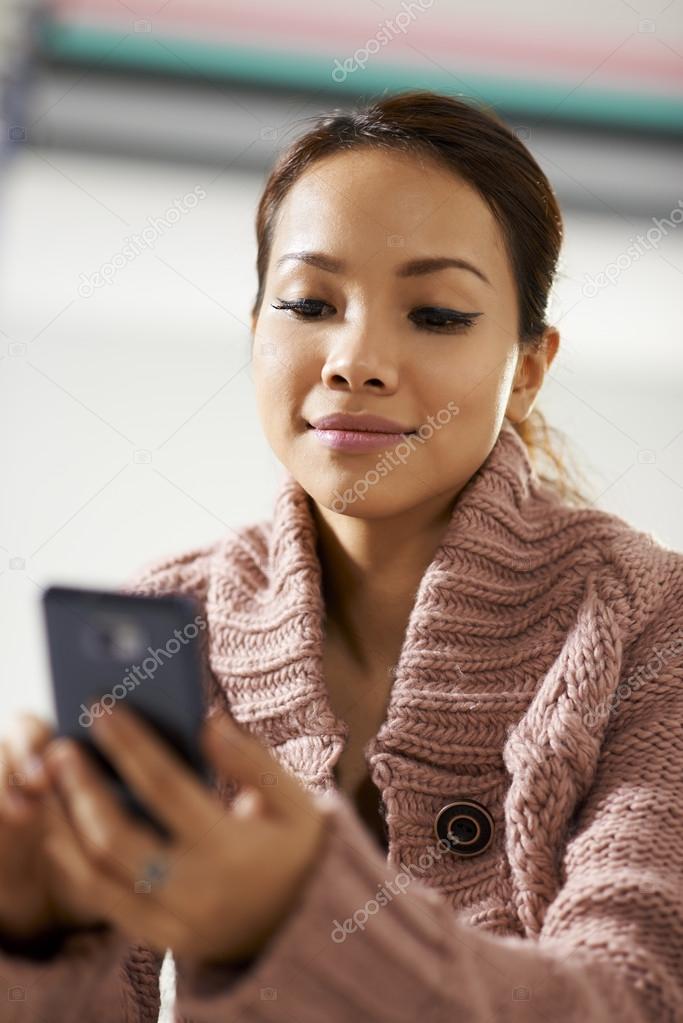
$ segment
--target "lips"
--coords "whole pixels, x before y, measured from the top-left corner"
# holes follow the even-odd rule
[[[400,422],[376,415],[366,414],[337,413],[314,419],[309,425],[318,430],[334,431],[334,430],[351,432],[374,433],[395,435],[408,434],[416,432],[413,428]]]

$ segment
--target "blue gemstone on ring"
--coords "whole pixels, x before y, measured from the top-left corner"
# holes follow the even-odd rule
[[[143,875],[143,879],[153,882],[162,880],[166,875],[168,871],[168,864],[166,860],[162,858],[158,858],[149,861]]]

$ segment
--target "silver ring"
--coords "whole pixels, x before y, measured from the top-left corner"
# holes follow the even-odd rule
[[[161,853],[147,861],[140,880],[146,881],[152,884],[162,882],[168,874],[170,867],[170,863],[168,857],[165,853]]]

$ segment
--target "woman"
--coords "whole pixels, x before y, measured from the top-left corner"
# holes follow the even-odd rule
[[[450,97],[418,91],[383,99],[352,114],[322,119],[283,154],[268,180],[258,211],[258,291],[253,310],[253,373],[265,434],[286,472],[270,519],[149,566],[126,588],[132,592],[187,592],[199,599],[207,620],[205,749],[220,778],[216,793],[205,790],[126,708],[117,708],[96,738],[176,836],[170,848],[123,814],[84,760],[62,763],[49,726],[30,717],[5,741],[7,768],[21,773],[20,744],[39,755],[35,781],[26,780],[21,808],[3,804],[2,977],[18,990],[9,1019],[26,1020],[26,1002],[49,1019],[156,1020],[157,976],[163,951],[172,949],[177,971],[177,1017],[201,1020],[498,1020],[667,1021],[683,1020],[683,819],[681,812],[683,678],[683,557],[537,471],[531,414],[560,339],[544,315],[561,243],[561,217],[548,181],[521,141],[493,115]]]

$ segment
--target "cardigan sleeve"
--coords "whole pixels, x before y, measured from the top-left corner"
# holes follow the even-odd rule
[[[128,969],[135,967],[135,957],[128,941],[118,930],[108,927],[97,927],[57,933],[43,939],[19,942],[0,935],[0,1001],[5,1006],[0,1015],[4,1023],[42,1023],[49,1020],[61,1023],[156,1023],[160,1003],[153,997],[147,1012],[136,1005]]]
[[[307,880],[295,910],[272,936],[252,965],[237,976],[231,968],[176,960],[176,1018],[208,1023],[240,1018],[241,1023],[297,1019],[298,1023],[344,1023],[354,1017],[378,1023],[467,1019],[471,1023],[515,1023],[530,1016],[559,1023],[599,1023],[616,1018],[622,1023],[679,1023],[683,1018],[683,734],[683,668],[675,668],[671,685],[617,726],[603,745],[595,779],[577,814],[576,826],[563,851],[562,888],[549,906],[538,939],[494,936],[458,919],[440,893],[415,879],[400,893],[386,895],[393,872],[347,797],[335,789],[315,796],[325,813],[326,832],[321,854]]]

